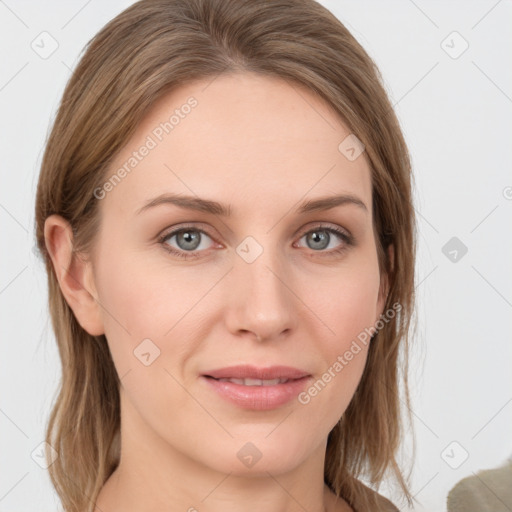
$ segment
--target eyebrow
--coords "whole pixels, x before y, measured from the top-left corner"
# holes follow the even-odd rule
[[[179,194],[166,193],[151,199],[135,212],[137,215],[147,210],[163,204],[171,204],[185,209],[203,212],[225,217],[230,217],[232,213],[231,205],[226,206],[218,202],[197,197]],[[315,211],[324,211],[338,206],[347,205],[353,205],[357,206],[368,213],[368,209],[363,201],[357,197],[351,194],[328,196],[302,202],[295,212],[299,214],[303,214]]]

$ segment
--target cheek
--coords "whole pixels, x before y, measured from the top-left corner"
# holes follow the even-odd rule
[[[163,413],[172,402],[174,410],[194,411],[194,403],[178,382],[184,382],[181,365],[196,348],[193,318],[194,307],[211,287],[213,276],[196,275],[192,272],[170,272],[168,268],[149,265],[147,256],[127,257],[126,252],[122,256],[113,251],[103,258],[97,272],[99,285],[97,289],[103,312],[105,331],[112,357],[126,395],[138,411],[156,425],[160,423],[170,423],[171,413]]]
[[[209,302],[208,294],[213,284],[219,280],[223,273],[222,269],[215,269],[197,266],[193,271],[180,266],[170,269],[162,257],[158,263],[152,262],[144,253],[129,255],[129,251],[116,251],[113,246],[105,248],[96,273],[98,296],[103,315],[106,334],[114,361],[120,374],[130,369],[135,363],[139,363],[134,357],[134,352],[144,340],[151,340],[161,353],[158,362],[161,366],[166,359],[170,367],[168,348],[172,343],[172,353],[183,358],[195,349],[194,336],[197,327],[194,318]],[[151,348],[151,343],[145,342]]]
[[[307,303],[310,308],[322,321],[324,334],[320,339],[333,340],[328,346],[333,350],[338,351],[344,348],[346,344],[350,345],[350,340],[355,339],[366,328],[372,327],[377,319],[377,303],[380,283],[378,268],[372,265],[347,265],[334,275],[324,278],[314,288],[314,292],[307,293]]]
[[[322,280],[323,286],[315,287],[315,292],[308,295],[308,305],[323,322],[315,322],[318,326],[315,338],[320,341],[317,345],[317,350],[321,354],[324,365],[323,372],[313,386],[307,390],[303,403],[313,399],[330,411],[332,424],[335,424],[348,405],[359,382],[365,366],[371,333],[370,328],[375,325],[377,318],[377,302],[380,282],[377,264],[370,260],[365,264],[361,259],[361,265],[350,265],[340,270],[334,278]]]
[[[298,397],[305,410],[316,410],[321,419],[316,419],[314,414],[307,415],[305,421],[310,423],[311,428],[321,430],[327,427],[327,432],[334,427],[347,408],[361,379],[366,363],[370,340],[370,334],[365,331],[374,325],[376,314],[376,304],[378,289],[378,280],[353,271],[340,285],[328,287],[326,296],[317,296],[317,306],[323,310],[319,315],[329,328],[328,335],[317,335],[316,339],[321,341],[315,346],[321,357],[323,364],[320,374],[315,376],[316,380]],[[322,332],[327,332],[322,325]]]
[[[180,268],[172,271],[167,267],[153,264],[148,256],[142,253],[131,255],[126,251],[121,255],[111,251],[101,262],[98,272],[98,293],[105,310],[105,320],[110,329],[116,329],[115,324],[120,324],[134,338],[155,336],[161,338],[193,304],[207,288],[209,282],[195,272],[180,272]]]

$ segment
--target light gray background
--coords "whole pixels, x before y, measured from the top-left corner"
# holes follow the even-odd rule
[[[382,73],[411,150],[417,187],[415,191],[419,233],[418,288],[419,329],[414,343],[411,366],[412,404],[418,447],[411,488],[419,502],[414,511],[443,512],[448,491],[461,478],[483,469],[499,466],[512,454],[512,321],[512,169],[512,67],[511,1],[414,1],[322,0],[374,58]],[[42,264],[33,254],[33,204],[43,146],[64,87],[84,45],[109,20],[133,2],[127,0],[50,2],[0,0],[0,131],[0,221],[2,237],[0,259],[1,362],[0,383],[0,511],[57,511],[57,501],[46,471],[36,464],[30,454],[43,441],[44,429],[60,374],[59,363],[46,305],[46,278]],[[44,60],[32,48],[46,30],[59,44],[55,52]],[[468,252],[454,263],[443,252],[443,247],[454,236],[467,246]],[[460,56],[465,40],[470,46]]]

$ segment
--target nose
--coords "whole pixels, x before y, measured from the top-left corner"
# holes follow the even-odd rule
[[[291,334],[296,328],[300,312],[296,310],[301,304],[294,295],[291,271],[275,252],[269,249],[264,251],[255,261],[249,263],[242,258],[236,255],[233,269],[230,273],[226,288],[228,306],[225,311],[225,319],[229,332],[238,337],[250,337],[260,341],[268,341],[280,339]]]

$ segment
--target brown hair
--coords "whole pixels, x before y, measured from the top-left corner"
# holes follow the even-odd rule
[[[44,239],[44,222],[51,213],[61,215],[73,227],[73,253],[86,255],[92,249],[99,221],[98,201],[92,192],[104,183],[110,164],[154,103],[172,89],[194,80],[213,78],[221,73],[250,71],[287,80],[291,84],[301,84],[324,99],[365,146],[372,179],[374,221],[379,267],[390,283],[384,311],[399,302],[401,311],[381,328],[370,343],[366,367],[352,401],[328,438],[324,477],[330,488],[360,510],[379,510],[376,497],[358,478],[365,477],[377,490],[389,469],[397,480],[403,495],[410,503],[411,497],[396,459],[402,433],[400,390],[404,391],[403,401],[408,406],[407,367],[408,343],[414,310],[415,221],[411,190],[412,179],[410,157],[396,117],[383,86],[381,76],[373,61],[337,18],[314,0],[277,0],[258,2],[251,0],[140,0],[112,20],[90,41],[66,88],[45,149],[38,185],[35,210],[37,244],[47,266],[50,312],[62,363],[62,381],[47,426],[47,440],[60,454],[48,471],[66,512],[91,511],[99,491],[119,463],[120,439],[119,379],[104,335],[91,336],[79,324],[60,289]],[[395,251],[392,262],[386,250],[391,243]]]

